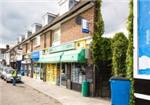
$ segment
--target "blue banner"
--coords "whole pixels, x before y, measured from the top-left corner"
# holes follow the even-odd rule
[[[138,74],[143,75],[150,75],[150,0],[138,0],[138,51],[139,63],[138,67],[139,66]]]
[[[31,57],[33,61],[38,61],[40,57],[40,52],[38,51],[34,52],[33,51]]]

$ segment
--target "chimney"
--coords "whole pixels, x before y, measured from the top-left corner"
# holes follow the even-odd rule
[[[51,13],[49,13],[47,12],[42,18],[42,26],[44,26],[52,22],[56,17],[57,16]]]
[[[34,23],[32,26],[32,33],[34,33],[41,29],[42,27],[42,25],[38,23]]]
[[[25,36],[23,34],[22,39],[23,42],[25,40]]]
[[[26,39],[33,34],[32,33],[31,31],[27,31],[25,35],[25,39]]]
[[[22,42],[22,36],[20,36],[19,39],[19,43]]]
[[[81,1],[79,0],[60,0],[58,1],[59,9],[59,15],[62,15],[67,12],[71,9],[79,2]]]
[[[19,38],[17,38],[17,44],[19,44]]]
[[[9,45],[6,45],[6,50],[9,50]]]

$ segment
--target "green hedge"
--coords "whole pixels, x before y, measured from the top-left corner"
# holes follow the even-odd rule
[[[120,76],[125,77],[126,75],[126,55],[128,44],[128,40],[123,33],[119,32],[121,33],[116,33],[112,40],[112,54],[113,52],[112,60],[112,64],[113,68],[112,72],[113,76]]]
[[[131,80],[131,84],[130,97],[130,105],[134,105],[134,86],[133,71],[133,16],[134,18],[133,13],[133,0],[130,0],[129,7],[129,14],[127,23],[127,27],[129,35],[129,43],[127,53],[126,65],[127,67],[126,77],[130,79]]]

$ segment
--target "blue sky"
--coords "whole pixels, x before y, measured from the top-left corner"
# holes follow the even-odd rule
[[[42,21],[42,15],[43,15],[47,12],[58,14],[58,12],[59,8],[57,4],[57,0],[0,0],[0,47],[8,43],[9,44],[14,44],[14,43],[19,36],[24,35],[27,30],[31,28],[29,27],[34,23],[41,23]],[[105,23],[105,36],[109,36],[111,37],[114,32],[120,31],[124,30],[126,26],[126,22],[128,14],[128,1],[130,0],[102,0],[104,1],[103,4],[102,11]]]

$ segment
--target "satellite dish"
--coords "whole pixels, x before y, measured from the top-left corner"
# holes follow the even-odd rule
[[[79,25],[81,25],[83,17],[79,16],[78,15],[75,19],[75,23]]]

